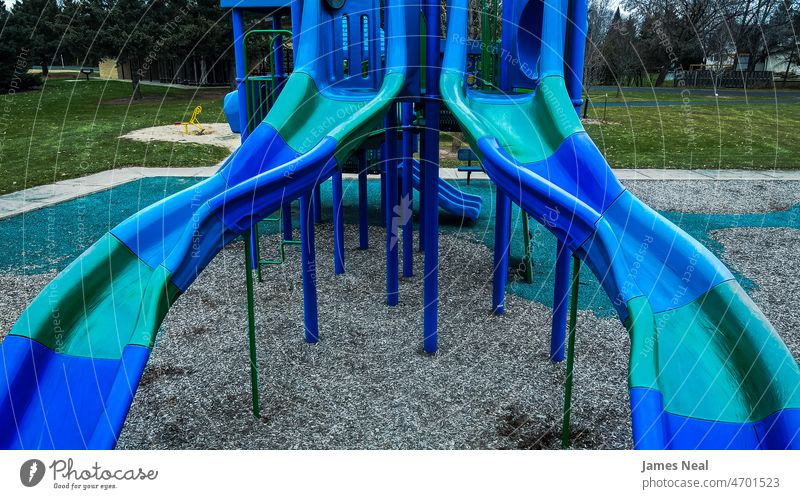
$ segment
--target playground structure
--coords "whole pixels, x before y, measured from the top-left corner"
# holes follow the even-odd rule
[[[438,350],[438,216],[440,207],[472,220],[480,214],[480,203],[439,179],[439,131],[448,123],[461,129],[497,188],[492,311],[502,315],[507,274],[511,202],[558,237],[550,359],[567,361],[565,427],[568,431],[579,262],[584,262],[598,278],[631,336],[629,383],[635,448],[800,448],[800,369],[770,324],[714,254],[630,194],[615,177],[579,122],[586,1],[518,0],[504,2],[499,17],[495,2],[483,3],[482,41],[468,40],[468,0],[450,0],[447,9],[447,34],[442,55],[439,3],[422,4],[407,0],[294,1],[289,5],[273,0],[222,0],[223,7],[232,7],[238,90],[225,99],[226,114],[242,135],[242,144],[215,175],[132,216],[104,236],[55,278],[29,306],[0,346],[0,448],[113,448],[120,431],[160,325],[170,307],[223,247],[240,237],[245,238],[253,408],[258,415],[252,270],[276,261],[263,261],[257,253],[257,224],[266,219],[282,223],[282,245],[300,244],[304,298],[304,337],[309,344],[319,341],[314,235],[313,228],[321,213],[319,184],[332,180],[335,273],[345,272],[342,170],[354,162],[359,181],[360,246],[366,248],[366,187],[370,158],[378,159],[382,185],[382,221],[386,227],[386,304],[399,303],[399,244],[403,245],[402,275],[411,278],[412,228],[412,188],[420,191],[418,240],[424,255],[424,351],[433,354]],[[258,35],[266,35],[272,48],[270,75],[250,76],[245,41]],[[244,31],[244,8],[273,12],[273,29]],[[299,240],[293,235],[290,204],[299,199]],[[289,73],[283,52],[287,37],[292,37],[293,70]],[[565,337],[570,291],[572,296],[568,342]],[[291,32],[281,27],[284,16],[291,16]],[[419,162],[412,157],[418,139]]]

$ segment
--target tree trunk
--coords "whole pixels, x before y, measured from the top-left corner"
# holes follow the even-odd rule
[[[233,56],[229,56],[228,59],[229,66],[228,70],[229,74],[230,89],[232,91],[237,89],[236,76],[236,67],[235,60]]]
[[[142,95],[140,85],[140,81],[141,77],[137,58],[130,58],[130,65],[132,84],[132,100],[142,100]]]
[[[783,87],[785,87],[787,83],[789,74],[791,67],[792,63],[793,55],[791,52],[788,56],[786,70],[785,68],[785,73],[783,79]]]
[[[654,84],[655,87],[659,87],[662,86],[666,78],[668,71],[668,67],[669,66],[665,65],[660,68],[658,76]]]
[[[202,55],[200,58],[200,80],[199,84],[202,86],[208,84],[207,65],[206,58]]]

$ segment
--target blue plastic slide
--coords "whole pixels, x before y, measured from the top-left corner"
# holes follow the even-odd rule
[[[573,254],[588,265],[604,288],[631,337],[629,382],[634,446],[643,449],[800,449],[800,368],[770,323],[739,285],[729,270],[705,247],[636,198],[621,185],[577,117],[564,80],[566,1],[544,0],[543,13],[526,18],[531,3],[521,11],[520,20],[532,24],[518,27],[521,39],[541,28],[540,53],[519,51],[523,63],[536,72],[525,75],[536,87],[532,94],[473,91],[467,88],[465,74],[468,0],[450,0],[446,48],[440,92],[502,196],[514,202],[552,232]],[[523,9],[524,2],[503,5]]]
[[[160,325],[168,309],[223,247],[288,201],[307,195],[321,182],[325,181],[369,132],[381,126],[386,109],[402,90],[405,78],[404,9],[401,1],[389,0],[385,6],[389,48],[385,70],[364,79],[361,74],[343,78],[321,55],[331,55],[322,40],[331,39],[333,26],[354,11],[376,24],[380,13],[374,2],[351,0],[340,10],[325,9],[322,2],[305,2],[302,15],[302,46],[296,49],[296,67],[270,113],[215,175],[134,215],[109,232],[57,276],[28,307],[0,346],[0,448],[27,449],[112,448],[118,437]]]
[[[444,179],[439,178],[439,207],[449,213],[472,221],[476,221],[480,215],[482,204],[482,200],[479,196],[467,193],[460,190]],[[413,185],[415,189],[420,190],[420,166],[418,160],[412,160],[412,173]],[[401,161],[399,171],[402,172],[402,163]]]

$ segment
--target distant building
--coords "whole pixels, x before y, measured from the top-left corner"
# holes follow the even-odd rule
[[[720,71],[721,70],[746,71],[748,68],[750,54],[746,53],[739,53],[731,52],[720,57],[714,56],[708,57],[704,64],[693,65],[690,70],[704,69]],[[768,71],[776,73],[782,73],[786,71],[789,61],[789,54],[778,54],[776,55],[769,55],[766,60],[755,64],[754,71]],[[797,73],[798,69],[795,65],[794,69],[790,67],[790,71]]]

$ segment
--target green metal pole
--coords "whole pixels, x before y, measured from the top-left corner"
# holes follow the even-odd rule
[[[571,399],[572,395],[576,329],[580,265],[580,259],[573,256],[573,270],[571,286],[571,296],[569,326],[568,333],[567,360],[564,403],[564,408],[562,428],[562,449],[569,448],[570,432]]]
[[[255,234],[255,242],[256,240],[255,248],[256,256],[257,274],[257,278],[259,282],[263,282],[260,253],[260,244],[258,228],[258,222],[253,226],[253,230]]]
[[[251,257],[251,251],[249,243],[250,235],[249,230],[244,236],[246,279],[247,309],[248,321],[248,332],[250,361],[251,379],[252,405],[253,413],[255,418],[260,418],[258,379],[256,349],[254,306],[254,296],[252,271],[250,267]]]

